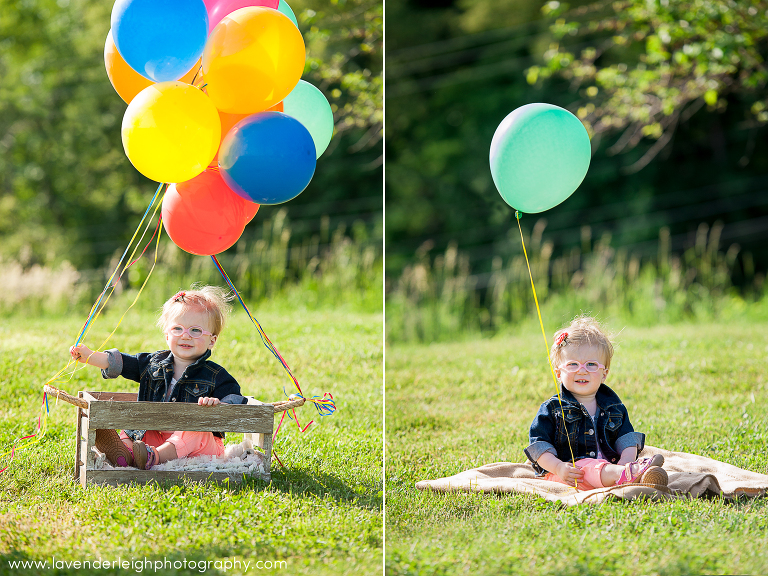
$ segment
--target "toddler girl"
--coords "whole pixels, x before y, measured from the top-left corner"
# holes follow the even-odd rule
[[[115,349],[104,352],[96,352],[81,344],[70,349],[71,356],[81,362],[101,368],[104,379],[120,376],[139,383],[138,401],[171,402],[191,402],[206,406],[214,406],[220,403],[245,404],[248,400],[241,395],[238,383],[224,368],[210,361],[211,351],[223,327],[228,310],[228,295],[223,289],[211,286],[204,286],[197,289],[178,292],[164,304],[157,324],[162,328],[169,349],[150,353],[124,354]],[[222,432],[212,432],[124,430],[119,435],[112,429],[96,431],[96,447],[104,453],[112,464],[118,466],[135,466],[141,469],[149,469],[156,464],[177,458],[205,455],[221,456],[224,452]]]
[[[555,395],[542,404],[530,428],[530,444],[524,451],[540,477],[585,490],[637,482],[666,486],[668,482],[667,474],[661,467],[664,461],[661,455],[637,459],[637,455],[644,447],[645,435],[634,430],[630,422],[627,410],[615,392],[605,384],[614,349],[608,337],[594,319],[587,317],[578,317],[567,327],[557,332],[550,353],[551,361],[560,385],[560,399]]]

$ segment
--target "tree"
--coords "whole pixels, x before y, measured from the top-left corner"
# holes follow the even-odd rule
[[[768,70],[765,59],[768,48],[768,3],[763,1],[707,0],[658,1],[634,0],[598,3],[572,10],[554,0],[543,6],[543,12],[555,20],[550,29],[556,40],[544,54],[545,65],[529,67],[526,77],[531,85],[556,74],[569,80],[571,90],[580,96],[577,113],[593,136],[606,136],[620,132],[620,136],[608,149],[609,155],[636,147],[644,137],[655,141],[639,159],[626,169],[629,174],[645,167],[671,140],[677,127],[705,106],[711,111],[724,111],[731,99],[739,100],[751,113],[742,120],[754,125],[768,124],[768,98],[765,93]]]
[[[601,23],[615,17],[625,20],[625,31],[634,26],[634,14],[620,8],[641,2],[587,4],[576,0],[570,8],[558,5],[558,14],[548,23],[541,14],[541,1],[513,0],[387,0],[387,27],[386,246],[386,273],[389,280],[396,278],[406,265],[415,261],[418,248],[432,246],[431,256],[442,253],[454,242],[469,257],[473,274],[490,273],[495,256],[507,257],[520,248],[513,213],[495,190],[488,167],[488,151],[495,128],[516,107],[533,102],[551,102],[575,113],[607,97],[603,87],[592,97],[586,91],[597,84],[574,80],[571,60],[555,64],[560,68],[550,73],[548,64],[557,51],[581,56],[582,51],[600,50],[618,34]],[[590,226],[595,240],[605,233],[612,235],[612,245],[648,255],[656,252],[660,227],[669,227],[675,252],[692,244],[700,223],[724,222],[723,243],[738,241],[744,251],[753,252],[757,271],[768,267],[763,218],[768,218],[768,192],[763,192],[768,166],[768,127],[751,110],[765,95],[764,88],[732,85],[730,91],[718,93],[716,105],[709,107],[704,96],[683,108],[671,138],[660,155],[657,149],[645,158],[645,169],[629,174],[627,168],[639,161],[658,140],[642,136],[618,154],[613,146],[622,133],[613,123],[625,120],[612,116],[610,126],[593,127],[593,155],[586,181],[567,201],[542,215],[547,220],[546,235],[554,243],[556,255],[583,246],[582,226]],[[594,61],[597,68],[625,63],[628,71],[642,68],[646,42],[634,40],[606,51]],[[558,38],[552,32],[572,21],[581,30]],[[762,35],[759,43],[746,48],[763,54],[765,43]],[[522,226],[534,226],[529,217]]]

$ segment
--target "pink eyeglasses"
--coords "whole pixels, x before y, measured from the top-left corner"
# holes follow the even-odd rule
[[[596,361],[588,361],[583,364],[577,361],[570,361],[560,367],[562,369],[570,373],[576,373],[582,368],[591,373],[597,372],[598,370],[606,368],[604,365]]]
[[[176,337],[182,337],[185,333],[192,338],[196,339],[201,337],[204,335],[212,335],[212,333],[203,329],[202,327],[198,326],[193,326],[186,328],[180,325],[173,325],[166,331],[170,334]]]

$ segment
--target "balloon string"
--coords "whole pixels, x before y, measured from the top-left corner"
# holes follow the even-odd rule
[[[132,261],[123,270],[115,281],[108,286],[113,290],[128,268],[137,262],[143,255],[152,243],[153,239],[158,232],[162,221],[162,217],[158,217],[158,223],[153,233],[141,254],[138,258],[134,259],[133,258],[141,242],[159,209],[162,205],[162,199],[157,204],[151,218],[148,220],[147,225],[140,239],[131,256]],[[127,313],[136,303],[144,288],[148,282],[157,263],[160,234],[158,235],[156,242],[154,261],[146,277],[133,302],[123,314],[114,330],[107,338],[96,350],[101,350],[113,335],[121,323]],[[61,370],[45,384],[50,384],[58,381],[59,376],[73,363],[76,365],[70,374],[68,380],[70,380],[78,370],[85,369],[87,362],[87,358],[85,363],[80,365],[72,360]],[[100,310],[98,310],[93,318],[95,321],[103,310],[112,294],[111,291]],[[87,335],[88,330],[80,337],[82,341]],[[89,325],[93,327],[93,321]]]
[[[122,315],[114,329],[98,348],[98,350],[103,350],[107,343],[111,338],[119,327],[127,314],[137,302],[149,280],[154,270],[157,263],[159,250],[159,245],[161,234],[158,234],[155,242],[155,250],[153,263],[145,279],[132,302]],[[162,215],[158,219],[158,224],[155,232],[142,253],[142,256],[148,246],[152,243],[152,239],[158,231],[159,228],[162,221]],[[160,208],[161,204],[158,205],[155,212]]]
[[[226,273],[215,255],[210,255],[217,269],[233,292],[247,314],[249,318],[256,327],[264,345],[281,364],[284,370],[295,386],[299,393],[294,395],[300,397],[314,405],[320,416],[325,416],[333,414],[336,410],[335,401],[332,394],[325,392],[322,397],[316,396],[308,398],[304,395],[297,380],[284,359],[265,333],[259,322],[253,316],[234,285]],[[302,428],[298,421],[294,410],[292,415],[288,414],[289,419],[294,420],[301,431],[305,431],[314,420]]]
[[[129,264],[125,266],[117,279],[113,282],[114,278],[148,214],[155,202],[160,190],[165,184],[161,184],[153,197],[130,242],[105,288],[92,308],[77,340],[78,345],[84,337],[106,304],[111,293],[107,297],[99,310],[99,305],[102,301],[109,288],[114,288],[126,270],[141,258],[157,234],[154,262],[146,278],[133,302],[123,315],[118,323],[118,327],[127,313],[135,304],[151,276],[157,262],[160,234],[158,234],[162,218],[160,217],[156,228],[144,249],[138,257],[134,259],[136,252],[162,203],[158,203],[147,225],[131,255]],[[44,437],[47,430],[47,421],[49,414],[49,406],[47,394],[43,391],[42,416],[38,415],[38,422],[37,431],[33,434],[22,437],[14,441],[10,450],[0,455],[0,461],[10,455],[9,462],[0,470],[0,474],[6,471],[15,457],[16,453],[37,443]],[[74,363],[76,368],[68,375],[70,380],[77,370],[77,364],[71,357],[66,365],[52,377],[46,381],[44,385],[49,385],[58,381],[64,372]],[[115,332],[116,327],[100,348],[102,348]],[[17,447],[20,442],[34,438],[35,439]]]
[[[551,360],[548,341],[544,327],[531,270],[526,248],[525,249],[524,238],[520,223],[521,215],[519,211],[515,211],[515,215],[520,233],[521,241],[527,267],[529,274],[532,290],[545,346],[548,362],[557,392],[557,396],[560,404],[563,421],[565,427],[565,420],[559,384]],[[575,468],[575,459],[569,435],[565,434],[567,439],[572,461]],[[579,486],[575,479],[575,482],[575,487]]]
[[[106,284],[97,301],[92,307],[86,321],[77,337],[75,345],[79,345],[89,328],[92,322],[100,313],[103,309],[112,293],[109,294],[100,310],[99,308],[106,294],[111,287],[114,291],[114,285],[113,282],[117,273],[140,229],[156,200],[161,190],[167,184],[161,183],[158,187],[146,210],[140,221],[138,226],[112,274]],[[131,256],[131,260],[136,251],[138,244]],[[146,228],[143,236],[146,232]]]
[[[192,80],[191,85],[194,86],[198,76],[200,73],[202,69],[202,63],[198,68]]]
[[[6,465],[0,470],[0,474],[6,471],[10,466],[17,452],[33,445],[39,442],[45,434],[47,430],[47,421],[49,413],[49,408],[47,395],[44,391],[42,404],[40,408],[42,415],[38,414],[38,423],[36,433],[19,438],[13,442],[11,449],[0,455],[0,461],[11,455]],[[17,448],[17,444],[33,438],[33,440],[22,445]]]

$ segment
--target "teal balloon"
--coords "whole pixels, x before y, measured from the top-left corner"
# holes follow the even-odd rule
[[[283,112],[297,120],[305,126],[311,135],[315,145],[316,153],[318,158],[327,148],[332,138],[334,125],[333,114],[329,102],[320,90],[306,81],[300,80],[297,85],[283,101]]]
[[[298,24],[297,19],[293,11],[288,4],[284,0],[280,0],[278,6],[278,11],[284,14],[289,17],[289,18],[294,24],[298,29]]]
[[[524,213],[537,213],[550,209],[567,199],[578,187],[586,175],[591,160],[591,148],[589,136],[582,122],[569,111],[554,105],[543,103],[532,103],[517,108],[502,121],[493,137],[490,150],[490,167],[494,182],[503,199],[512,207]]]

